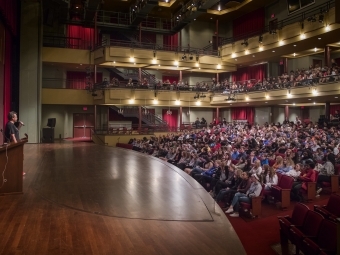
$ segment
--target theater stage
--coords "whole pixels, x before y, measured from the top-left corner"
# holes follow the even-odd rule
[[[239,255],[246,254],[240,241],[230,223],[220,208],[203,188],[189,176],[179,169],[158,159],[129,150],[107,147],[89,143],[78,143],[61,142],[52,144],[25,144],[24,169],[26,173],[24,180],[24,194],[0,196],[0,254],[158,254],[235,254]]]

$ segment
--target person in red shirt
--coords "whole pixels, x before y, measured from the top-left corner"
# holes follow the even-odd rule
[[[293,186],[291,192],[291,198],[294,200],[301,201],[305,200],[304,199],[301,193],[301,190],[307,190],[307,182],[316,182],[317,173],[316,172],[314,169],[315,168],[315,164],[312,160],[308,160],[305,164],[306,164],[306,168],[305,169],[297,179],[297,181],[293,183]]]

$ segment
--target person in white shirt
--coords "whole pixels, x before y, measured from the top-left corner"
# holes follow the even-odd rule
[[[278,177],[275,171],[272,167],[269,167],[269,169],[266,176],[265,175],[265,179],[264,186],[265,190],[270,190],[272,185],[277,185],[278,183]]]
[[[301,174],[301,164],[297,163],[299,164],[294,165],[296,166],[287,172],[285,173],[283,173],[283,174],[291,177],[295,179],[293,180],[297,180],[297,179]]]
[[[260,176],[262,172],[261,161],[257,159],[257,161],[256,159],[254,165],[250,171],[251,174],[257,174],[255,175]]]

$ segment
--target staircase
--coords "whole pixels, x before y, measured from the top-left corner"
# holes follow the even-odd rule
[[[156,115],[152,114],[153,113],[150,113],[146,114],[142,114],[142,121],[147,124],[153,126],[164,127],[162,128],[168,127],[168,124]],[[123,110],[123,114],[121,114],[125,117],[134,117],[139,118],[139,109],[137,106],[133,106],[131,107],[126,107],[122,108]],[[110,108],[117,112],[121,109],[120,108],[116,106],[112,105]],[[142,113],[148,112],[148,109],[142,106]]]
[[[151,74],[145,70],[142,69],[142,79],[146,78],[148,80],[149,84],[149,85],[154,86],[156,83],[157,85],[157,80],[154,75]]]

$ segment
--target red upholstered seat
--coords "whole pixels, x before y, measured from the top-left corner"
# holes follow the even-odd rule
[[[302,226],[301,227],[293,226],[290,228],[289,233],[289,239],[296,247],[296,254],[299,254],[300,247],[302,242],[306,237],[311,238],[316,238],[318,234],[319,229],[324,218],[322,215],[314,211],[309,210],[307,213],[306,217]]]
[[[292,177],[284,175],[283,174],[278,183],[278,185],[273,185],[271,188],[271,194],[274,198],[276,200],[281,202],[281,207],[284,209],[290,206],[290,193],[294,180]]]
[[[241,213],[242,211],[245,212],[245,211],[249,212],[251,211],[252,213],[252,217],[258,217],[261,213],[261,206],[262,198],[264,191],[264,186],[263,184],[262,189],[260,195],[257,197],[252,197],[252,201],[251,204],[242,202],[240,204]]]
[[[232,164],[236,165],[238,162],[238,160],[232,160]]]
[[[321,223],[316,239],[314,241],[309,238],[305,238],[301,243],[300,250],[305,254],[312,255],[316,255],[320,254],[321,251],[326,253],[324,254],[336,254],[337,238],[337,226],[335,222],[330,221],[326,219],[324,219]]]
[[[322,206],[318,205],[314,205],[314,211],[315,211],[321,214],[326,218],[335,222],[336,222],[336,218],[339,218],[340,216],[340,195],[333,193],[330,197],[327,204]]]
[[[294,207],[291,217],[287,216],[278,216],[279,223],[280,227],[280,234],[281,246],[289,244],[288,243],[289,231],[292,225],[293,226],[302,226],[304,222],[309,209],[307,205],[301,203],[297,203]]]

